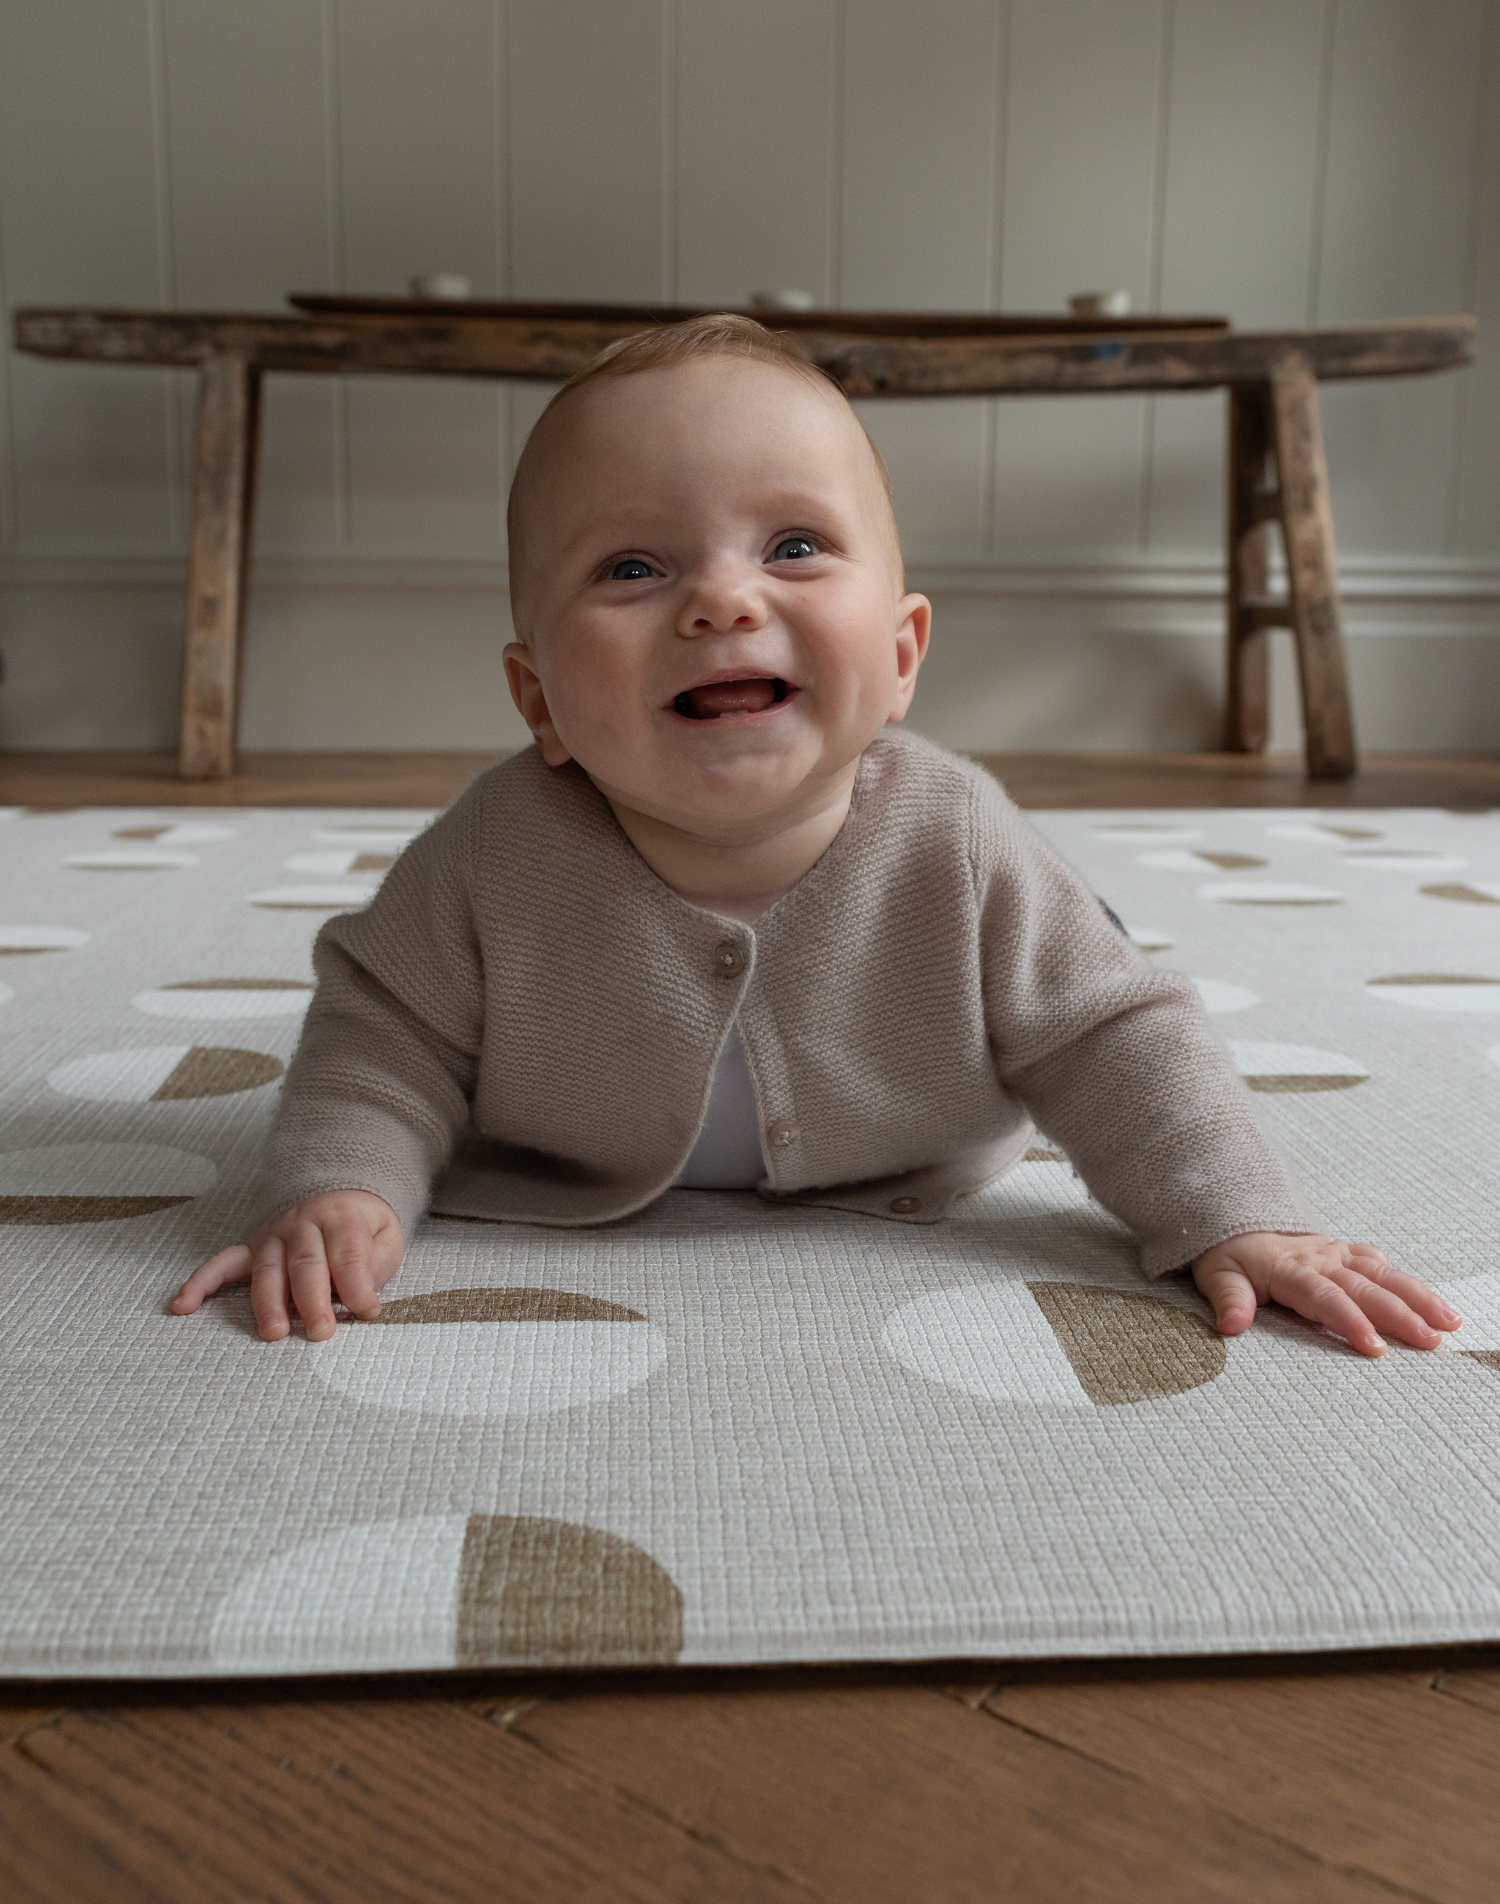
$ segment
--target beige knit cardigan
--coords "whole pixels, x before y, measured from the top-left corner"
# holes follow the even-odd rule
[[[358,1187],[388,1200],[409,1236],[419,1212],[564,1225],[602,1223],[641,1208],[673,1184],[700,1132],[718,1053],[738,1021],[764,1132],[762,1193],[919,1222],[941,1218],[954,1198],[996,1177],[1024,1152],[1034,1121],[1066,1151],[1094,1195],[1138,1236],[1148,1277],[1178,1268],[1215,1242],[1250,1229],[1307,1230],[1282,1167],[1188,980],[1153,968],[985,772],[916,737],[889,731],[863,755],[847,820],[822,859],[751,927],[679,898],[641,860],[595,787],[575,765],[549,770],[534,747],[486,773],[401,856],[368,909],[330,920],[314,947],[318,985],[267,1150],[262,1211],[267,1217],[319,1192]]]

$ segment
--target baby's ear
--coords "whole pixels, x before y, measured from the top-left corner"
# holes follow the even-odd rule
[[[930,601],[923,594],[909,593],[898,601],[895,608],[896,624],[895,632],[898,674],[897,692],[886,722],[898,722],[904,718],[914,694],[917,675],[929,646],[932,612]]]
[[[514,702],[539,746],[544,760],[549,766],[558,767],[568,762],[572,755],[561,740],[553,723],[543,687],[531,649],[522,642],[510,642],[503,651],[503,661],[508,685]]]

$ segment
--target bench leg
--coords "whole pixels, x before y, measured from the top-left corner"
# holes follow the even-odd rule
[[[1266,625],[1259,609],[1267,594],[1267,521],[1278,505],[1276,491],[1267,484],[1271,436],[1270,396],[1266,385],[1238,385],[1228,390],[1227,656],[1226,749],[1232,752],[1263,752],[1267,743],[1269,718],[1269,661]]]
[[[242,357],[218,356],[207,359],[201,369],[195,422],[192,515],[179,771],[183,779],[221,779],[233,772],[236,731],[236,707],[253,516],[259,417],[260,371]]]
[[[1279,476],[1280,510],[1288,570],[1290,619],[1297,651],[1306,742],[1307,773],[1313,779],[1342,779],[1355,772],[1356,763],[1340,610],[1336,555],[1316,383],[1310,367],[1299,356],[1278,368],[1269,385],[1273,443]]]

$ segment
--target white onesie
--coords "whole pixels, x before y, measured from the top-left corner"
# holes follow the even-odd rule
[[[679,1187],[706,1189],[752,1189],[766,1173],[761,1148],[758,1108],[753,1084],[738,1027],[732,1025],[714,1072],[704,1125],[675,1185]]]

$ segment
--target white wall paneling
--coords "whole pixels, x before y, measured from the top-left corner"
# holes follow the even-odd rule
[[[85,0],[61,9],[43,0],[14,0],[0,8],[0,242],[10,303],[81,302],[156,305],[164,295],[153,129],[152,46],[147,1]],[[15,543],[20,546],[149,548],[173,541],[173,455],[164,376],[57,365],[8,354]]]
[[[1500,376],[1495,373],[1495,350],[1491,341],[1486,362],[1460,373],[1455,398],[1459,428],[1453,470],[1450,543],[1454,552],[1479,555],[1493,549],[1500,534]],[[1478,314],[1484,336],[1492,340],[1500,333],[1500,4],[1489,9],[1478,182],[1472,198],[1469,261],[1463,304]]]
[[[1322,323],[1400,315],[1416,309],[1455,310],[1463,305],[1481,157],[1484,58],[1491,7],[1481,0],[1339,0],[1336,22],[1327,165],[1316,315]],[[1354,553],[1394,548],[1413,553],[1440,553],[1447,543],[1452,513],[1450,486],[1460,385],[1449,379],[1433,379],[1346,387],[1328,391],[1323,412],[1341,547]]]
[[[1008,10],[988,0],[942,0],[917,8],[907,0],[849,0],[845,28],[841,208],[837,280],[838,301],[848,308],[983,309],[993,303],[997,237],[997,101]],[[886,459],[906,542],[931,555],[976,556],[982,549],[990,440],[987,406],[976,402],[900,401],[862,404],[860,414]]]
[[[1229,312],[1242,327],[1283,327],[1307,322],[1317,221],[1321,122],[1332,0],[1178,0],[1173,10],[1169,104],[1165,129],[1159,303],[1168,312]],[[1165,552],[1213,547],[1223,532],[1224,397],[1156,400],[1144,545]]]
[[[836,174],[842,45],[836,0],[757,0],[757,5],[725,5],[722,0],[678,0],[677,45],[675,296],[685,303],[742,305],[754,291],[803,288],[822,301],[835,298],[833,224],[839,202]]]
[[[502,14],[494,0],[341,0],[335,15],[342,277],[349,286],[400,295],[417,272],[448,271],[466,275],[478,295],[499,295],[508,252]],[[422,379],[365,378],[348,380],[348,536],[351,547],[373,553],[424,550],[457,556],[503,553],[502,471],[509,467],[508,406],[499,387]]]
[[[1141,308],[1224,310],[1243,326],[1365,319],[1465,308],[1500,326],[1500,0],[255,0],[0,0],[0,292],[16,302],[274,308],[294,288],[398,291],[413,272],[447,268],[498,294],[738,302],[753,290],[797,285],[844,307],[1059,309],[1074,290],[1127,286]],[[967,745],[1205,745],[1217,725],[1223,401],[1211,397],[870,403],[863,411],[890,464],[910,566],[937,591],[938,638],[916,716],[931,732]],[[410,380],[270,378],[246,675],[246,739],[261,745],[482,745],[518,734],[500,693],[504,493],[516,452],[548,391]],[[174,728],[191,380],[45,363],[9,354],[0,407],[0,742],[13,747],[169,743]],[[1324,391],[1361,736],[1370,745],[1500,745],[1491,662],[1500,628],[1500,350],[1462,376]],[[1289,665],[1278,650],[1276,742],[1295,745]]]
[[[185,308],[263,309],[281,304],[288,290],[337,286],[340,276],[335,21],[330,8],[299,0],[259,0],[255,6],[222,7],[213,0],[162,0],[173,300]],[[267,379],[256,535],[259,547],[276,554],[342,546],[347,539],[347,431],[342,386],[331,379]]]
[[[1009,38],[1000,299],[1006,309],[1063,310],[1071,293],[1096,289],[1127,288],[1139,308],[1149,308],[1155,286],[1161,153],[1161,88],[1170,53],[1171,10],[1165,0],[1012,0]],[[1044,559],[1066,552],[1135,550],[1140,540],[1146,440],[1147,400],[1129,398],[1006,402],[1000,409],[996,438],[993,543],[1001,556]]]
[[[509,0],[508,118],[511,129],[511,294],[524,298],[584,298],[649,301],[672,297],[676,219],[666,189],[674,149],[675,93],[667,84],[675,69],[676,7],[659,0]]]

